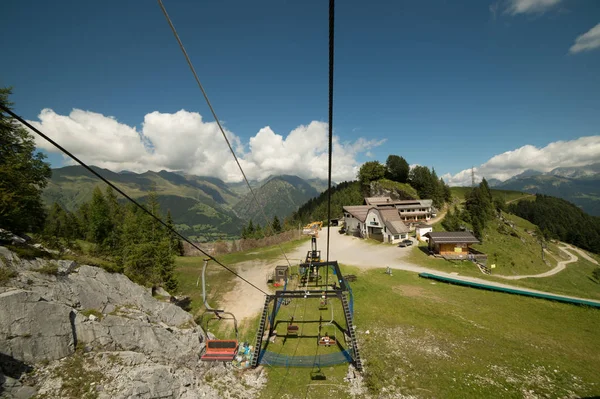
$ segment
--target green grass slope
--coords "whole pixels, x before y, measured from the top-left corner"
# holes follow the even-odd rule
[[[522,199],[529,196],[528,193],[512,190],[491,188],[492,196],[495,197],[500,196],[498,197],[504,198],[505,202],[510,202],[517,199]],[[461,201],[464,201],[466,194],[473,188],[469,187],[462,187],[454,186],[449,188],[453,196],[457,198]]]
[[[416,273],[396,271],[390,277],[381,269],[362,271],[354,267],[342,266],[342,272],[355,274],[359,277],[352,285],[355,301],[355,325],[365,369],[362,388],[352,388],[344,379],[348,370],[348,365],[324,367],[320,371],[326,380],[312,380],[317,369],[264,366],[268,381],[260,397],[348,398],[375,397],[456,398],[553,397],[592,397],[598,393],[600,378],[596,370],[600,369],[600,341],[596,338],[600,326],[600,312],[595,309],[433,282],[419,277]],[[201,302],[195,283],[201,263],[200,258],[179,258],[177,271],[182,292],[195,295],[192,304]],[[209,289],[214,303],[234,286],[231,273],[212,267]],[[278,342],[271,349],[313,355],[332,348],[318,348],[313,340],[301,338]],[[253,259],[271,259],[278,256],[276,247],[232,255],[226,260],[228,265]],[[315,300],[298,300],[296,318],[317,311]],[[256,319],[239,326],[244,340],[254,340]],[[338,309],[334,307],[334,318],[340,317]],[[285,311],[293,312],[292,303]]]

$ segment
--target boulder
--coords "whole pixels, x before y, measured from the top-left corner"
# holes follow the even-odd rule
[[[78,266],[76,262],[71,260],[60,260],[55,262],[58,264],[58,274],[61,275],[67,275],[73,272],[77,267]]]
[[[38,362],[59,359],[72,354],[75,348],[75,339],[71,322],[72,312],[71,308],[60,303],[46,302],[38,293],[18,289],[0,293],[0,352],[17,360],[30,364]]]

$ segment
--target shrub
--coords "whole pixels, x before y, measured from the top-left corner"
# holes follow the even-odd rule
[[[12,278],[17,276],[17,273],[14,271],[5,267],[0,267],[0,285],[4,285],[6,283]]]
[[[45,251],[39,249],[32,246],[19,244],[20,245],[8,245],[5,247],[13,252],[22,259],[31,260],[38,258],[49,259],[53,259],[53,255]]]
[[[58,265],[55,263],[49,263],[36,270],[38,272],[43,274],[52,275],[58,275]]]

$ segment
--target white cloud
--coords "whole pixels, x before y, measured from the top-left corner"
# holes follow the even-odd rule
[[[140,131],[103,114],[75,109],[68,115],[59,115],[49,108],[40,112],[39,121],[28,121],[87,163],[115,171],[126,170],[141,172],[148,170],[182,170],[192,174],[218,177],[229,182],[242,180],[242,176],[215,122],[205,122],[199,113],[182,110],[172,114],[155,111],[146,115]],[[300,126],[293,130],[285,137],[276,133],[268,126],[263,128],[245,144],[233,132],[225,131],[249,179],[260,179],[279,174],[293,174],[305,178],[327,178],[328,152],[328,127],[326,123],[314,121],[309,124]],[[359,167],[356,156],[382,144],[386,140],[369,140],[362,138],[350,143],[343,143],[334,135],[332,176],[335,181],[355,179]],[[37,146],[51,152],[59,152],[54,147],[34,134]]]
[[[554,6],[561,2],[561,0],[508,0],[506,11],[512,15],[530,13],[542,13],[548,10]]]
[[[489,7],[489,10],[492,15],[493,20],[496,20],[499,7],[500,3],[498,2],[494,2],[496,3],[492,3]]]
[[[553,142],[542,148],[538,148],[531,145],[526,145],[515,150],[496,155],[478,167],[474,168],[476,181],[480,181],[484,176],[486,179],[495,178],[503,181],[526,170],[531,169],[543,172],[548,172],[557,167],[578,167],[600,162],[600,136],[587,136],[574,140]],[[471,185],[471,169],[466,169],[454,175],[446,174],[442,176],[449,185]]]
[[[587,32],[579,36],[575,39],[575,43],[570,47],[569,52],[573,54],[578,53],[584,51],[590,51],[596,49],[600,47],[600,22],[596,25]]]

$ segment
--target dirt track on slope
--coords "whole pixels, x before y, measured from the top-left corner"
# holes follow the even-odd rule
[[[224,296],[222,307],[226,310],[233,313],[239,322],[245,319],[253,317],[262,310],[266,296],[261,292],[240,279],[236,279],[235,287]],[[269,292],[269,288],[266,282],[267,273],[272,271],[278,262],[266,262],[259,260],[237,263],[237,273],[265,292]]]
[[[511,280],[516,280],[528,278],[539,278],[548,277],[556,274],[560,272],[565,269],[567,264],[577,262],[579,258],[565,249],[575,250],[573,249],[575,248],[565,245],[565,247],[559,247],[559,249],[569,256],[568,260],[558,262],[556,267],[546,272],[540,274],[532,275],[521,275],[513,276],[495,275],[493,276]]]

